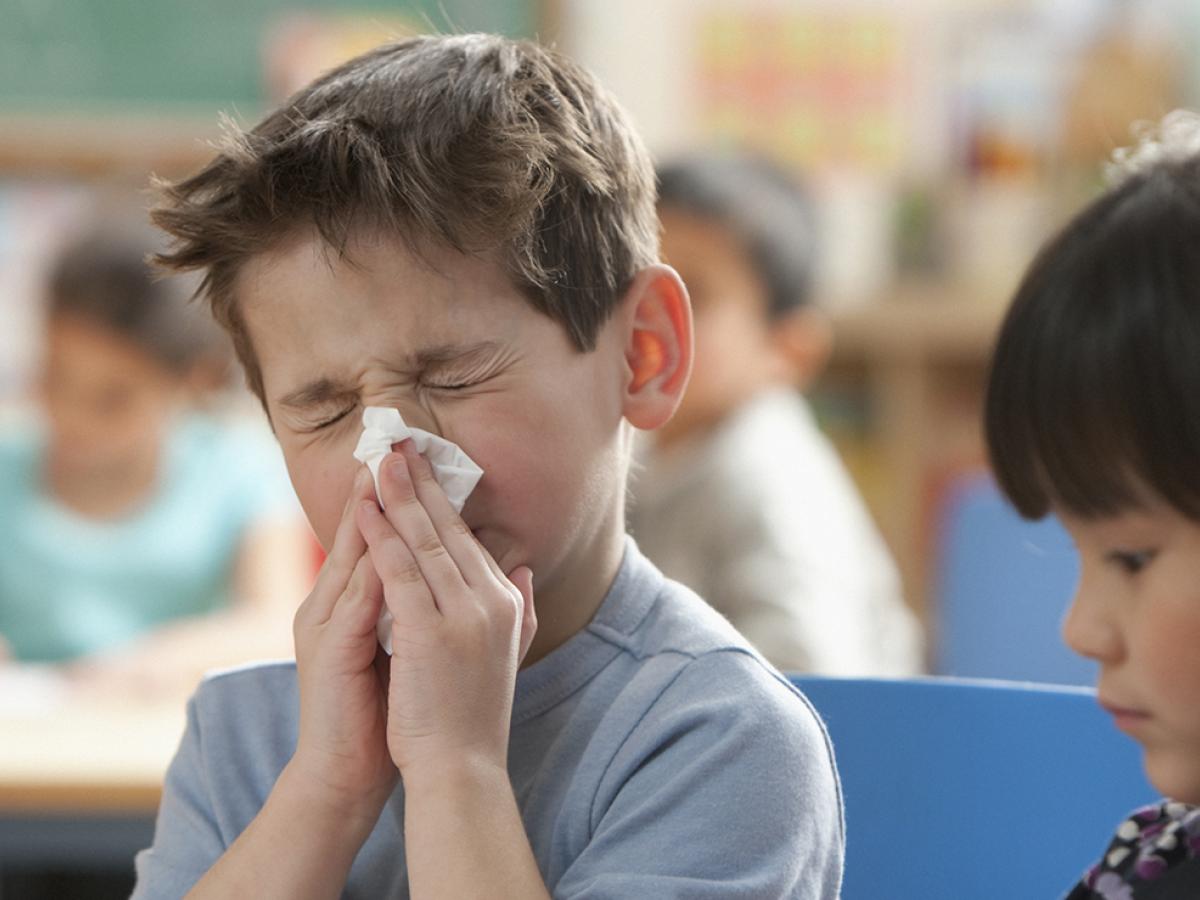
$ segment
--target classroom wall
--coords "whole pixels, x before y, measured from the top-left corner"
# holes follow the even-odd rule
[[[250,110],[260,106],[266,93],[261,55],[273,32],[289,21],[312,13],[329,18],[348,16],[389,29],[393,22],[407,22],[420,29],[496,31],[524,36],[536,31],[536,5],[530,0],[390,0],[168,0],[0,0],[0,109],[22,111],[173,108],[188,105],[237,104]]]

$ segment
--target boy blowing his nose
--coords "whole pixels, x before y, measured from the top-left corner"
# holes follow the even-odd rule
[[[153,846],[138,856],[138,897],[572,897],[837,897],[843,849],[839,788],[828,741],[813,710],[725,621],[647,562],[624,532],[624,501],[633,429],[657,429],[675,410],[691,368],[691,309],[679,276],[659,262],[653,176],[647,153],[616,103],[585,73],[553,51],[492,36],[420,37],[383,46],[320,78],[248,132],[235,134],[207,168],[165,190],[154,218],[177,240],[164,265],[203,271],[203,295],[226,330],[278,436],[297,494],[329,558],[295,620],[296,663],[262,665],[210,677],[190,703],[188,728],[167,779]],[[485,473],[459,515],[411,440],[398,443],[380,467],[379,492],[353,453],[367,406],[396,408],[407,423],[458,445]],[[375,624],[384,608],[392,615],[390,657],[379,648]]]

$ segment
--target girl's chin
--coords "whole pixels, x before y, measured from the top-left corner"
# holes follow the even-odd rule
[[[1145,748],[1144,765],[1147,776],[1154,788],[1166,797],[1179,802],[1191,805],[1200,805],[1200,748],[1196,748],[1186,759],[1180,759],[1173,755]]]

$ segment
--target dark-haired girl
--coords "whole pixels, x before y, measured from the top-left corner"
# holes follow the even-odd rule
[[[1112,171],[1117,183],[1079,214],[1038,256],[1019,289],[998,341],[988,391],[985,432],[1000,488],[1029,519],[1055,512],[1074,538],[1081,560],[1081,581],[1063,627],[1065,641],[1077,652],[1100,663],[1098,699],[1120,728],[1141,744],[1149,780],[1170,799],[1135,812],[1120,827],[1106,852],[1069,895],[1069,900],[1200,898],[1200,418],[1200,115],[1176,111],[1135,148],[1118,153]]]

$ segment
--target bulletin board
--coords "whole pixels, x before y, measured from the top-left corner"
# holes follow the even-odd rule
[[[391,0],[153,0],[0,0],[0,112],[41,113],[215,106],[258,108],[265,98],[262,46],[278,23],[304,11],[409,20],[420,30],[455,31],[494,31],[518,37],[537,32],[537,3],[532,0]]]
[[[719,7],[699,13],[695,20],[698,39],[694,60],[700,130],[707,141],[753,147],[807,170],[849,165],[867,171],[895,169],[903,156],[906,138],[905,103],[911,90],[906,27],[903,17],[888,9],[843,9],[831,3],[827,9],[806,6]]]

